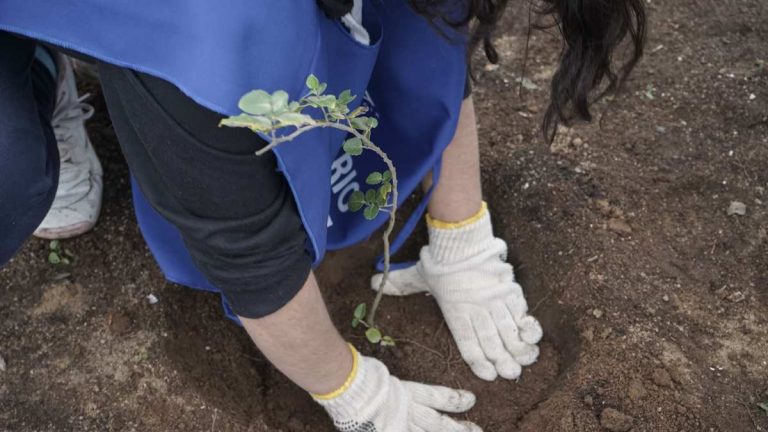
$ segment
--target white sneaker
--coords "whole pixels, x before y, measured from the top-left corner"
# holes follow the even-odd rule
[[[84,233],[93,228],[100,213],[103,186],[101,165],[95,153],[85,128],[85,121],[92,117],[94,110],[92,106],[83,102],[89,95],[78,96],[71,60],[63,55],[58,55],[59,75],[57,85],[57,99],[52,121],[60,156],[60,172],[57,192],[51,208],[34,235],[46,239],[60,239],[73,237]]]

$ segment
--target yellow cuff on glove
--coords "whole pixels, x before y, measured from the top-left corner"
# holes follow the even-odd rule
[[[471,225],[479,221],[487,212],[487,203],[483,200],[481,207],[477,213],[470,217],[462,221],[456,222],[447,222],[432,218],[428,213],[426,216],[427,224],[433,228],[449,230],[462,228],[466,226]]]
[[[314,399],[322,401],[328,401],[337,398],[346,392],[351,386],[357,376],[359,365],[359,354],[352,344],[348,344],[350,350],[353,356],[353,365],[350,373],[342,386],[335,390],[329,393],[321,395],[315,394],[310,394]]]

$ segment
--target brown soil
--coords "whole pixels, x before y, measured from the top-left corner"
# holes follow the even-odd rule
[[[390,350],[372,352],[348,324],[353,306],[371,297],[367,287],[376,242],[331,255],[318,273],[339,328],[367,352],[383,359],[399,377],[472,389],[479,397],[477,407],[467,416],[490,432],[631,430],[638,431],[768,431],[768,414],[756,405],[768,401],[768,64],[768,3],[762,0],[706,2],[665,0],[648,3],[652,20],[649,53],[622,95],[598,107],[603,122],[561,130],[553,147],[542,144],[538,127],[559,42],[553,34],[533,33],[526,74],[539,89],[518,90],[525,31],[525,8],[509,18],[517,25],[499,41],[506,62],[497,69],[478,63],[480,81],[475,90],[482,130],[485,193],[491,205],[497,233],[512,245],[512,260],[535,313],[546,328],[541,359],[516,382],[486,383],[474,378],[459,356],[431,298],[385,299],[381,322],[392,335],[409,340]],[[8,367],[0,376],[0,431],[331,431],[323,411],[267,364],[240,329],[222,318],[218,297],[165,283],[145,246],[132,216],[127,173],[101,99],[95,98],[98,116],[89,128],[106,170],[104,213],[94,232],[63,244],[77,254],[74,265],[54,267],[47,263],[47,244],[34,239],[0,274],[0,353]],[[425,235],[419,232],[399,258],[413,258]],[[732,200],[747,204],[746,216],[726,214]],[[152,292],[160,301],[152,306],[145,297]]]

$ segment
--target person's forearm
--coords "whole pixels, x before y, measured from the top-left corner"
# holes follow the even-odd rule
[[[432,218],[447,222],[455,222],[462,221],[476,214],[482,205],[482,195],[480,171],[478,136],[473,101],[471,97],[463,102],[457,129],[453,139],[443,154],[441,175],[429,204],[429,213]],[[425,183],[429,185],[432,179],[428,179]]]
[[[304,389],[315,394],[329,393],[341,387],[352,369],[352,356],[350,350],[333,325],[321,296],[314,276],[310,276],[302,289],[292,301],[275,313],[260,319],[240,318],[250,336],[268,359],[291,380]],[[476,214],[482,203],[478,140],[474,108],[471,97],[463,103],[455,137],[444,152],[442,174],[429,205],[429,213],[434,218],[448,222],[462,221]]]
[[[301,290],[292,301],[276,312],[264,318],[256,319],[240,318],[246,330],[257,346],[273,365],[299,386],[310,393],[319,394],[330,393],[342,386],[352,370],[353,357],[349,348],[332,323],[313,274],[311,274]]]

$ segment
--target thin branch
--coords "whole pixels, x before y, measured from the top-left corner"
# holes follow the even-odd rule
[[[290,134],[277,138],[273,130],[272,135],[273,139],[268,145],[256,152],[257,155],[262,155],[283,143],[293,140],[302,134],[318,128],[332,128],[352,134],[363,142],[363,148],[374,152],[384,161],[392,175],[392,207],[390,211],[389,223],[382,237],[384,245],[384,268],[382,274],[382,279],[372,306],[366,320],[369,327],[375,327],[375,317],[383,295],[383,289],[388,280],[391,265],[390,254],[390,237],[395,225],[398,202],[398,183],[396,169],[393,163],[386,153],[369,139],[368,134],[363,135],[351,125],[334,122],[319,122],[298,128]]]
[[[426,351],[431,353],[440,358],[447,361],[448,360],[445,355],[436,350],[415,341],[407,339],[394,339],[398,343],[408,343],[416,346]]]

